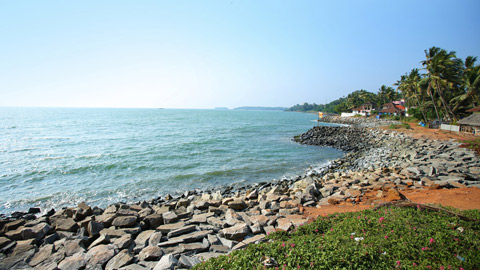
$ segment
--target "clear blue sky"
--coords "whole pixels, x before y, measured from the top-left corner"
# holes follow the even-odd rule
[[[359,89],[376,92],[382,84],[391,85],[412,68],[422,66],[418,63],[424,59],[424,50],[434,46],[457,52],[457,56],[464,58],[469,55],[480,56],[480,0],[441,1],[437,0],[377,1],[306,1],[298,0],[171,1],[24,1],[0,0],[0,106],[114,107],[212,108],[218,106],[236,107],[245,105],[266,106],[288,106],[305,102],[326,103]]]

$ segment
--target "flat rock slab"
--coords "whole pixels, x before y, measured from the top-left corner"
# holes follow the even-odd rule
[[[31,228],[27,228],[22,226],[14,230],[11,230],[5,233],[5,236],[12,240],[24,240],[22,236],[22,232],[25,230],[31,230]]]
[[[138,216],[138,212],[136,211],[135,211],[128,209],[119,209],[119,210],[115,212],[117,216]]]
[[[200,210],[204,210],[208,209],[209,205],[209,202],[205,201],[200,201],[195,204],[195,208],[199,209]],[[210,200],[209,198],[208,200]]]
[[[231,249],[232,248],[237,244],[238,244],[238,242],[233,240],[227,240],[229,239],[219,237],[218,239],[220,240],[221,244]]]
[[[135,243],[137,247],[142,247],[142,248],[146,246],[147,245],[151,235],[156,232],[153,230],[148,230],[141,232],[135,239]]]
[[[202,243],[191,243],[189,244],[182,244],[180,245],[183,250],[183,252],[192,252],[192,251],[196,253],[201,252],[199,251],[204,251],[208,250],[209,246],[207,246]]]
[[[225,226],[225,222],[222,220],[216,217],[210,217],[207,219],[207,223],[213,226],[220,228],[224,228]]]
[[[123,249],[116,255],[111,259],[108,262],[105,267],[105,270],[113,270],[118,269],[128,264],[133,260],[133,256],[131,255],[127,249]]]
[[[210,217],[214,216],[214,214],[213,212],[209,212],[209,213],[200,214],[196,215],[192,215],[194,216],[189,220],[189,223],[194,224],[207,223],[207,219]]]
[[[96,220],[92,220],[88,223],[87,227],[87,231],[90,237],[95,237],[99,236],[100,232],[100,231],[104,229],[104,224],[100,222],[94,221]]]
[[[107,235],[111,238],[118,238],[123,236],[124,235],[128,234],[134,236],[141,232],[141,228],[137,227],[132,227],[134,228],[113,229],[102,229],[104,230],[100,231],[100,235]]]
[[[94,242],[92,242],[88,248],[89,250],[94,247],[102,244],[108,244],[110,243],[110,239],[109,237],[105,235],[101,235],[101,236],[97,238]]]
[[[109,237],[110,238],[119,238],[127,234],[126,232],[122,230],[110,229],[104,229],[100,231],[100,235],[104,235]]]
[[[87,263],[87,261],[85,257],[87,255],[84,253],[79,253],[81,252],[77,253],[72,256],[68,257],[63,260],[58,264],[58,268],[62,270],[73,269],[83,269]]]
[[[164,253],[163,252],[161,248],[157,246],[148,246],[140,251],[139,255],[139,259],[142,261],[156,261],[162,257]]]
[[[154,229],[163,224],[163,215],[155,213],[147,216],[143,219],[150,227]]]
[[[265,226],[267,227],[263,227],[263,229],[267,235],[275,232],[275,228],[272,226]]]
[[[103,214],[95,217],[95,219],[96,221],[104,224],[105,227],[110,226],[112,222],[117,216],[115,213],[105,213]]]
[[[127,234],[126,234],[122,236],[121,237],[114,240],[113,243],[118,249],[123,249],[128,248],[131,244],[132,246],[133,241],[131,235]]]
[[[195,225],[188,225],[168,232],[167,237],[170,238],[187,233],[194,231],[195,231],[196,227]]]
[[[169,211],[162,214],[164,223],[167,224],[176,222],[179,219],[177,214],[176,213],[172,211]]]
[[[14,230],[24,225],[26,220],[20,219],[14,221],[6,223],[3,227],[2,231],[5,232],[12,230]]]
[[[239,223],[231,227],[222,229],[219,234],[230,240],[235,240],[237,241],[242,239],[251,232],[247,224],[243,223]]]
[[[251,215],[250,220],[253,224],[257,223],[262,226],[266,226],[267,224],[270,220],[267,216],[261,215],[255,215],[257,216],[252,216]]]
[[[156,265],[154,269],[155,270],[167,270],[174,269],[178,262],[178,261],[173,255],[169,254],[164,256],[160,259],[160,260]]]
[[[241,199],[234,199],[234,200],[228,203],[228,207],[235,210],[242,210],[248,207],[248,205]]]
[[[359,190],[352,189],[348,189],[345,191],[345,195],[349,197],[356,197],[361,196],[361,191]]]
[[[289,228],[293,225],[290,219],[286,218],[281,218],[277,220],[277,229],[283,230],[284,231],[288,231]]]
[[[213,234],[213,231],[211,230],[207,230],[205,231],[198,231],[187,234],[182,235],[174,238],[169,239],[169,241],[174,241],[181,240],[181,241],[186,243],[195,242],[199,241],[206,237],[207,237],[208,234]]]
[[[263,232],[263,228],[260,224],[256,223],[254,224],[253,224],[249,226],[252,233],[255,234],[259,234]]]
[[[259,234],[244,240],[245,241],[240,242],[235,246],[232,248],[233,250],[242,249],[246,247],[250,244],[254,243],[258,241],[259,242],[265,241],[266,234]]]
[[[152,268],[147,268],[138,264],[132,264],[125,266],[118,269],[119,270],[149,270]]]
[[[93,248],[88,251],[85,257],[87,261],[87,264],[92,265],[105,265],[111,258],[115,256],[116,253],[115,248],[113,245],[100,245]]]
[[[189,269],[196,265],[196,264],[201,263],[201,260],[195,257],[181,255],[178,262],[178,266],[181,267]]]
[[[161,232],[155,232],[151,234],[150,237],[148,241],[148,245],[152,246],[156,246],[157,244],[161,242],[162,234]]]
[[[53,229],[46,223],[40,223],[30,227],[22,226],[14,230],[11,230],[5,233],[6,236],[12,240],[19,240],[36,239],[38,240],[44,237],[47,233],[51,231]]]
[[[302,226],[302,225],[306,224],[308,220],[306,219],[300,218],[296,218],[298,219],[291,219],[292,224],[296,227]]]
[[[210,252],[221,253],[228,253],[232,250],[228,247],[223,245],[211,245],[209,249]]]
[[[135,216],[118,216],[120,217],[116,217],[112,222],[112,226],[119,227],[131,227],[135,225],[137,221],[137,217]]]
[[[61,231],[76,232],[78,229],[78,224],[71,218],[66,218],[64,219],[57,219],[55,223],[56,225],[54,230]]]
[[[2,248],[12,242],[11,240],[5,237],[0,237],[0,248]]]
[[[165,247],[177,245],[181,243],[183,243],[183,239],[177,238],[178,239],[173,239],[157,244],[158,247]]]
[[[195,257],[201,260],[201,261],[205,261],[211,258],[215,258],[226,254],[221,253],[209,252],[205,252],[203,253],[199,253],[193,256]]]
[[[71,256],[79,252],[84,252],[85,250],[81,239],[73,239],[71,240],[65,240],[64,244],[63,242],[63,247],[65,248],[65,252],[66,256]]]
[[[183,222],[176,222],[178,223],[174,223],[162,225],[158,226],[157,229],[159,231],[163,234],[167,234],[171,231],[179,229],[185,226],[185,223]]]
[[[52,254],[54,250],[54,246],[53,244],[49,244],[49,245],[42,246],[39,250],[33,257],[30,261],[29,264],[31,266],[35,266],[49,259]]]

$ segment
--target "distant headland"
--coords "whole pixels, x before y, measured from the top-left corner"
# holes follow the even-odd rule
[[[269,110],[278,111],[276,110],[284,111],[288,108],[284,107],[264,107],[248,106],[244,106],[242,107],[234,108],[234,110]]]

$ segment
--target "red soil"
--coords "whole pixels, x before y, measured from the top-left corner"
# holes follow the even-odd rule
[[[480,209],[480,189],[474,187],[470,188],[440,189],[430,190],[426,189],[418,190],[405,190],[400,192],[411,201],[421,204],[432,204],[444,206],[448,206],[463,210],[474,209]],[[350,203],[343,203],[339,205],[333,205],[321,206],[320,208],[308,207],[304,207],[304,216],[316,218],[320,215],[325,216],[329,214],[345,212],[354,212],[372,208],[379,203],[384,202],[388,202],[389,198],[384,198],[375,204],[367,204],[363,202],[353,205]]]
[[[450,206],[461,210],[474,209],[480,209],[480,188],[470,188],[440,189],[410,189],[399,191],[408,199],[416,203],[423,204],[434,204],[444,206]],[[303,208],[305,217],[315,218],[320,215],[324,216],[330,214],[342,212],[352,212],[359,211],[373,207],[379,203],[391,201],[396,199],[388,196],[381,198],[375,198],[376,193],[372,191],[366,194],[361,202],[354,205],[350,202],[343,202],[338,205],[332,205],[322,206],[319,208],[309,207]],[[419,126],[414,123],[409,123],[412,129],[400,129],[395,131],[402,132],[416,138],[426,138],[434,140],[472,140],[479,137],[471,134],[450,132],[437,129],[431,129]],[[382,128],[389,131],[387,126]],[[371,203],[373,199],[375,202]]]

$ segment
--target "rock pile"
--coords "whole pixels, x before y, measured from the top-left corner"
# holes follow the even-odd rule
[[[379,201],[393,201],[402,199],[401,191],[405,189],[480,187],[480,161],[472,151],[458,147],[457,142],[414,139],[401,133],[355,128],[317,127],[295,138],[301,143],[332,146],[350,152],[321,170],[314,170],[296,178],[255,184],[241,188],[223,187],[218,191],[188,191],[174,199],[171,195],[145,202],[129,204],[118,203],[103,209],[82,203],[73,208],[51,211],[45,215],[37,218],[40,209],[33,208],[27,213],[14,213],[11,218],[0,220],[0,270],[7,269],[122,269],[126,270],[161,269],[187,269],[204,260],[222,255],[245,247],[249,244],[266,241],[266,235],[277,230],[289,230],[308,221],[301,215],[303,207],[320,207],[327,204],[354,204],[359,202],[372,203]]]
[[[356,152],[365,149],[370,149],[373,145],[374,138],[370,132],[363,128],[344,127],[322,126],[318,126],[311,129],[305,133],[295,137],[294,140],[302,144],[333,147],[347,152],[352,151]]]
[[[350,125],[358,127],[371,128],[382,126],[387,126],[393,124],[397,124],[395,125],[401,124],[399,121],[387,119],[377,119],[373,117],[365,118],[367,117],[344,117],[329,115],[323,117],[320,121],[322,122],[331,123]]]
[[[303,188],[289,190],[287,182],[277,184],[256,185],[232,197],[224,197],[219,193],[191,194],[187,192],[180,197],[155,203],[144,202],[130,205],[118,203],[103,209],[89,206],[83,203],[74,208],[68,208],[31,220],[20,219],[12,220],[3,220],[0,224],[0,269],[183,269],[188,269],[200,262],[212,257],[223,255],[237,249],[241,249],[252,243],[264,241],[266,234],[279,230],[285,230],[304,224],[307,220],[302,217],[298,207],[301,202],[312,198],[308,195],[303,196]],[[308,190],[313,194],[319,190],[315,187]],[[312,180],[307,184],[315,186]]]

